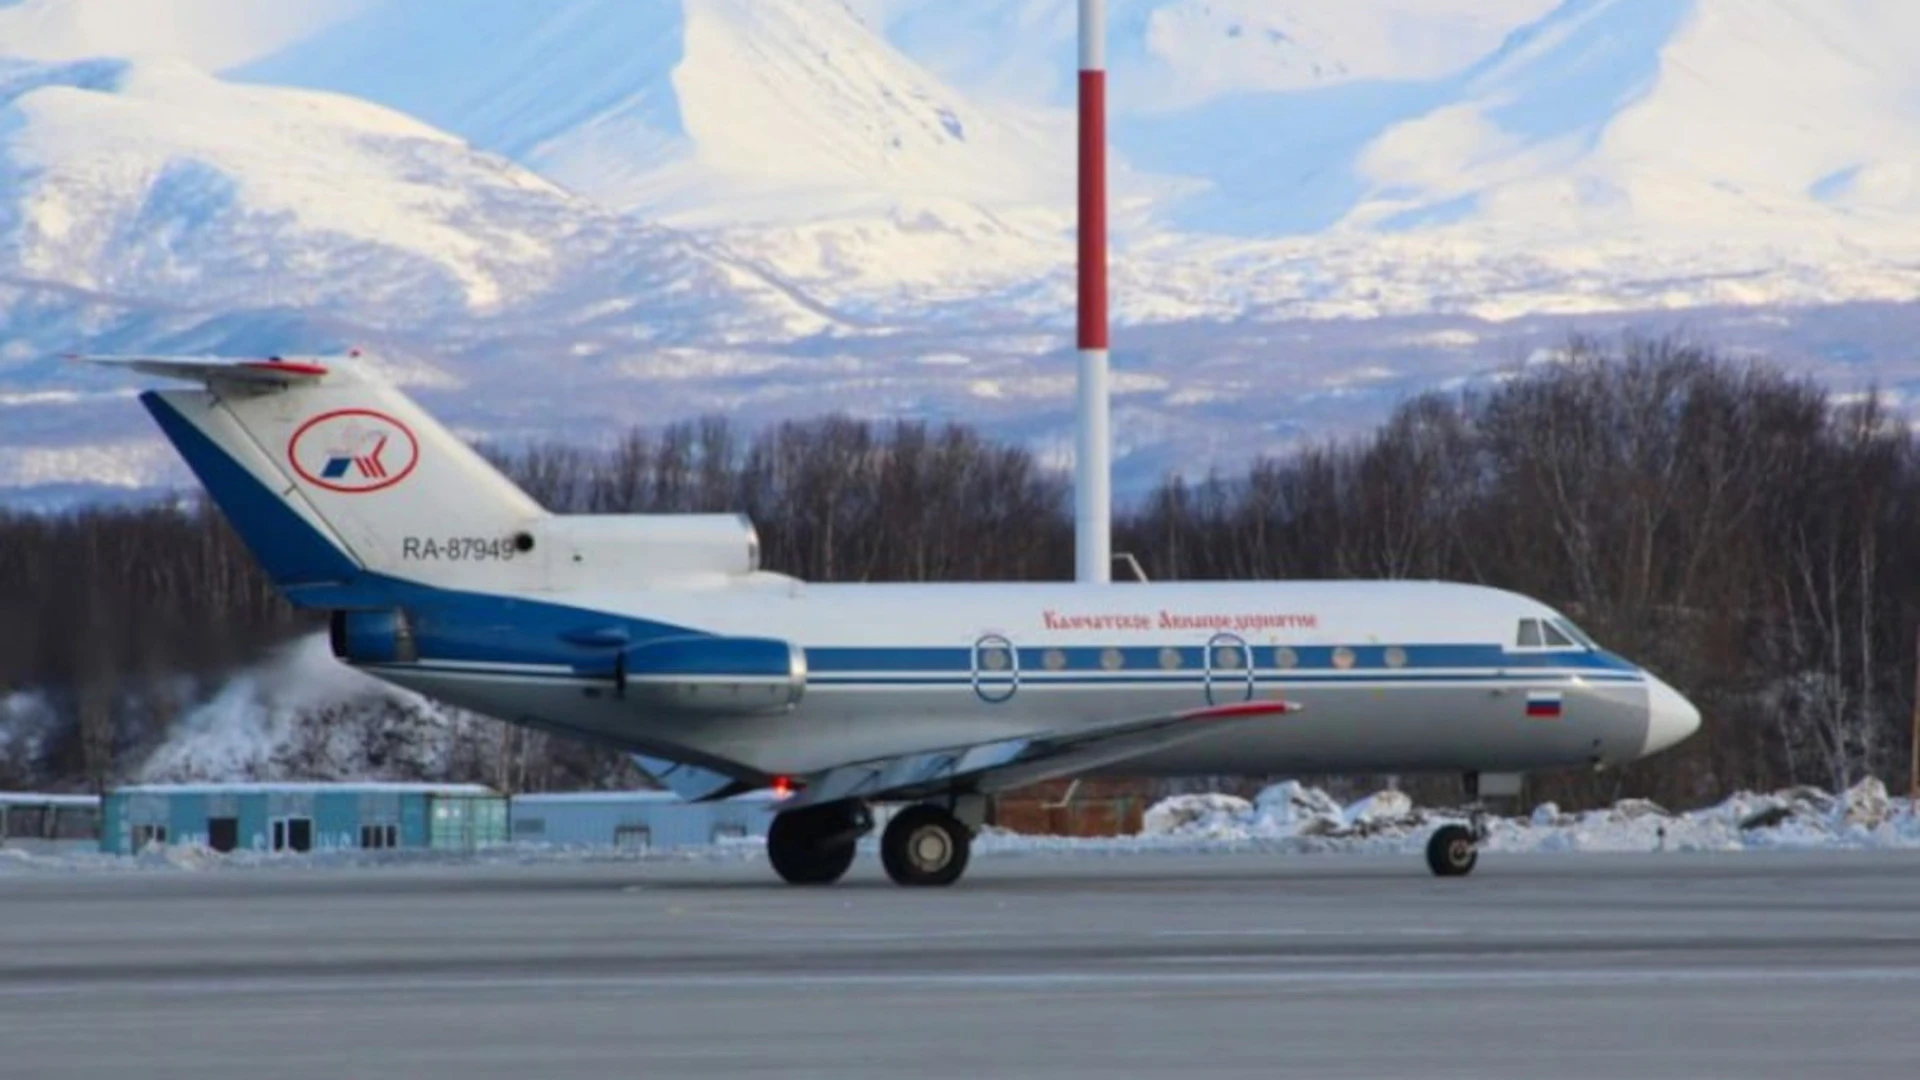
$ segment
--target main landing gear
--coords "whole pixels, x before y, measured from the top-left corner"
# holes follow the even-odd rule
[[[838,881],[850,867],[856,854],[858,840],[873,829],[872,813],[865,803],[849,800],[809,807],[777,814],[768,830],[767,847],[770,863],[783,880],[793,885],[826,885]]]
[[[951,812],[932,804],[919,804],[903,809],[891,819],[881,838],[881,858],[886,872],[895,883],[905,886],[949,886],[960,878],[969,861],[972,830]]]
[[[1440,827],[1430,837],[1426,850],[1426,861],[1433,874],[1440,877],[1456,877],[1470,874],[1477,864],[1478,848],[1488,835],[1485,801],[1495,799],[1510,799],[1519,796],[1521,777],[1517,774],[1486,774],[1470,772],[1462,775],[1471,814],[1467,825],[1451,824]]]
[[[769,861],[783,880],[793,885],[824,885],[838,881],[852,865],[860,838],[873,830],[873,815],[865,803],[849,800],[778,813],[769,828],[767,842]],[[958,881],[968,865],[974,829],[951,809],[928,802],[903,808],[891,818],[880,839],[881,861],[889,877],[901,886],[946,886]]]

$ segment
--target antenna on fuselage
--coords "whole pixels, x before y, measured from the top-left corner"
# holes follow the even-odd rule
[[[1111,575],[1111,449],[1109,425],[1109,327],[1107,281],[1106,132],[1105,111],[1105,0],[1079,0],[1078,306],[1077,329],[1078,360],[1076,473],[1075,484],[1076,580],[1082,583],[1109,583]]]

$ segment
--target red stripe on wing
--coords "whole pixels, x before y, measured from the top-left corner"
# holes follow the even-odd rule
[[[1219,720],[1283,714],[1298,711],[1299,707],[1297,703],[1275,700],[1240,702],[1210,707],[1183,714],[1183,720]]]
[[[237,366],[256,369],[311,376],[323,376],[329,373],[329,369],[319,364],[303,362],[273,361],[256,361],[243,363]]]

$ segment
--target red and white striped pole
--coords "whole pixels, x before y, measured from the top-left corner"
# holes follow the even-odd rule
[[[1111,577],[1111,478],[1109,418],[1109,326],[1107,280],[1107,236],[1104,0],[1080,0],[1079,48],[1078,353],[1078,403],[1075,494],[1076,544],[1076,580],[1083,583],[1108,583]]]

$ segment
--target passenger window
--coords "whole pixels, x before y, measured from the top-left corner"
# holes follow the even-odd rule
[[[1518,646],[1522,648],[1539,648],[1543,646],[1543,638],[1540,621],[1536,619],[1525,619],[1520,622],[1518,641]]]

